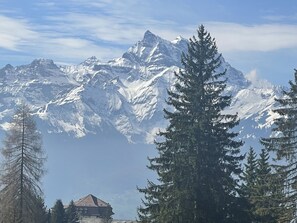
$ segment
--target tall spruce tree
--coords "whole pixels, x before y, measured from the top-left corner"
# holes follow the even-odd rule
[[[226,84],[225,71],[221,73],[217,72],[221,62],[221,55],[218,54],[215,42],[202,24],[197,31],[198,37],[191,38],[188,45],[188,53],[182,55],[182,62],[184,69],[175,74],[177,78],[174,91],[168,91],[169,96],[167,103],[173,107],[173,111],[164,109],[165,117],[170,123],[165,131],[158,133],[164,140],[156,143],[159,156],[149,159],[150,163],[149,168],[157,173],[159,177],[159,183],[148,182],[147,188],[138,190],[144,194],[143,207],[138,208],[139,217],[142,222],[177,223],[194,223],[241,222],[236,215],[240,214],[239,199],[237,195],[237,178],[241,171],[239,163],[244,157],[239,154],[242,143],[234,138],[239,134],[230,130],[239,123],[237,115],[223,114],[222,111],[231,103],[231,96],[224,94]]]
[[[257,155],[252,147],[250,147],[248,154],[247,154],[245,167],[241,177],[242,182],[241,191],[241,195],[245,198],[246,206],[246,211],[249,215],[251,221],[252,223],[255,219],[254,212],[255,212],[254,207],[251,202],[251,199],[254,193],[255,183],[256,185],[257,169]]]
[[[263,148],[260,153],[260,157],[258,160],[258,165],[256,177],[256,182],[253,190],[253,194],[250,199],[254,207],[254,216],[256,216],[256,222],[264,223],[268,222],[273,223],[284,223],[288,222],[288,221],[284,214],[288,211],[286,206],[284,202],[286,198],[284,191],[284,181],[283,174],[280,170],[279,165],[272,165],[270,160],[270,156],[267,148]]]
[[[256,181],[257,171],[257,155],[252,147],[251,146],[247,155],[246,162],[245,166],[244,171],[241,178],[243,182],[242,188],[244,195],[244,196],[249,197],[252,195],[254,186]]]
[[[271,189],[271,195],[269,200],[269,204],[271,216],[273,216],[277,223],[285,223],[289,221],[287,220],[292,218],[290,217],[293,216],[296,209],[291,207],[287,205],[288,198],[285,190],[286,188],[284,184],[286,178],[281,167],[278,165],[273,165],[273,172],[270,176]]]
[[[272,195],[272,170],[269,161],[269,154],[267,150],[263,148],[260,153],[260,157],[257,162],[258,166],[256,170],[256,174],[255,183],[252,188],[252,193],[250,197],[250,201],[253,206],[253,213],[257,220],[257,222],[270,222],[272,223],[277,221],[274,215],[271,199]]]
[[[280,174],[284,179],[283,185],[285,186],[284,191],[286,195],[286,199],[280,200],[280,206],[285,207],[282,216],[282,222],[288,222],[293,219],[297,220],[296,212],[297,196],[297,168],[296,170],[297,162],[297,70],[295,70],[294,81],[289,81],[290,89],[286,91],[285,89],[283,92],[283,97],[275,100],[280,104],[274,111],[279,116],[274,121],[275,126],[272,131],[273,131],[272,137],[268,138],[264,138],[260,141],[271,151],[274,151],[276,154],[276,158],[282,166],[278,168]]]
[[[74,203],[73,200],[69,203],[69,204],[66,210],[66,213],[67,223],[77,223],[78,221],[79,220],[77,211]]]
[[[243,195],[246,199],[247,203],[246,207],[250,217],[250,222],[264,223],[268,222],[272,223],[281,222],[287,222],[282,220],[282,213],[284,213],[285,207],[281,205],[281,201],[284,200],[283,185],[283,179],[278,166],[271,164],[269,153],[265,147],[261,151],[259,159],[257,159],[256,154],[251,147],[247,157],[244,171],[241,178],[243,183],[242,186],[242,191]]]
[[[63,203],[62,202],[60,199],[58,199],[55,204],[53,208],[52,207],[51,218],[51,223],[67,223],[67,219]]]
[[[44,203],[44,201],[40,196],[36,201],[36,211],[35,211],[36,213],[34,217],[34,220],[30,221],[33,223],[33,222],[38,223],[51,223],[48,220],[48,213],[46,207]]]
[[[1,169],[1,176],[0,180],[1,188],[0,197],[1,201],[0,205],[1,213],[1,220],[6,223],[19,222],[17,223],[35,222],[35,218],[39,211],[40,199],[42,192],[40,186],[40,180],[44,173],[44,169],[43,165],[45,160],[43,151],[41,145],[41,135],[37,130],[36,125],[32,117],[30,110],[27,105],[21,105],[16,111],[10,124],[10,128],[5,137],[4,141],[4,145],[2,149],[3,161]]]

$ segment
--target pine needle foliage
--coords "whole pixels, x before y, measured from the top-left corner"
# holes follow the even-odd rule
[[[272,136],[268,138],[261,139],[261,143],[266,146],[268,150],[274,152],[276,155],[276,160],[279,165],[278,170],[280,176],[282,176],[283,180],[282,184],[284,189],[285,197],[280,200],[280,206],[284,208],[282,214],[282,222],[289,222],[293,219],[297,220],[296,210],[297,198],[297,70],[295,70],[294,77],[294,81],[289,81],[290,90],[283,90],[283,97],[276,100],[279,105],[274,111],[278,116],[274,121],[275,126],[272,131]]]

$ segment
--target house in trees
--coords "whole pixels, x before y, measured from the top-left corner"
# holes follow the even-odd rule
[[[75,207],[80,219],[80,223],[102,223],[109,222],[111,221],[111,217],[113,214],[111,205],[99,199],[93,195],[90,194],[74,202]]]

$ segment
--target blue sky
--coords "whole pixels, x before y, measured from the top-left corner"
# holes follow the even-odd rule
[[[198,26],[202,23],[216,40],[219,50],[231,65],[254,78],[265,78],[277,85],[287,85],[289,79],[293,79],[294,68],[297,68],[297,2],[293,0],[280,1],[276,0],[252,0],[248,1],[228,0],[210,0],[206,1],[198,0],[106,0],[74,0],[32,1],[0,0],[0,67],[8,63],[15,65],[27,64],[36,58],[49,58],[58,63],[78,64],[93,55],[104,61],[121,56],[129,47],[142,38],[145,31],[149,30],[165,39],[172,40],[179,35],[188,38],[195,34]]]

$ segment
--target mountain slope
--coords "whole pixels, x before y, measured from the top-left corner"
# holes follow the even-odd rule
[[[52,60],[34,60],[31,64],[17,67],[8,65],[0,70],[0,78],[2,85],[0,92],[1,100],[0,114],[2,118],[2,127],[5,128],[6,117],[10,115],[12,110],[19,101],[24,101],[31,105],[39,118],[46,122],[48,132],[66,132],[77,137],[82,137],[88,134],[97,134],[109,127],[114,128],[122,134],[131,142],[144,142],[151,143],[157,130],[166,126],[163,116],[163,108],[165,108],[166,90],[171,88],[175,80],[174,74],[181,66],[181,52],[186,51],[187,41],[180,37],[171,42],[163,39],[147,30],[143,39],[130,48],[122,57],[108,62],[101,62],[93,56],[79,65],[58,67]],[[222,66],[218,69],[227,71],[226,75],[228,79],[227,93],[234,95],[234,100],[229,112],[239,112],[240,119],[247,120],[254,120],[255,125],[266,127],[271,126],[271,120],[269,110],[274,104],[273,98],[278,95],[279,91],[275,86],[255,86],[244,77],[242,73],[235,69],[222,59]]]

